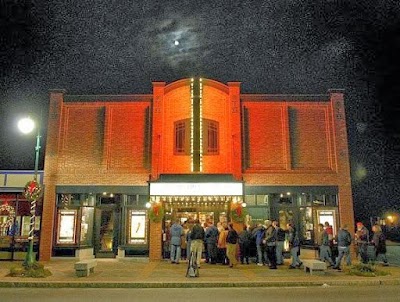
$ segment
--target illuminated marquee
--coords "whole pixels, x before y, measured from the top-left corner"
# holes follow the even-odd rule
[[[243,195],[243,183],[150,183],[150,195],[153,196],[211,196],[209,195],[218,196],[239,196]]]

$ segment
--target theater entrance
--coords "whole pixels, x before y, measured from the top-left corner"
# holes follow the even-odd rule
[[[172,174],[170,175],[161,175],[157,181],[153,181],[149,183],[150,198],[148,205],[149,208],[156,207],[162,207],[164,211],[164,218],[162,226],[162,257],[169,258],[170,240],[169,229],[172,223],[178,219],[181,224],[186,228],[187,224],[192,224],[197,218],[204,227],[209,221],[215,225],[229,221],[230,210],[239,204],[243,204],[243,182],[235,180],[232,175],[218,174],[188,174],[176,175]]]
[[[165,216],[163,227],[163,258],[168,259],[170,256],[170,237],[169,228],[177,218],[184,229],[186,233],[193,225],[195,220],[199,220],[201,225],[205,228],[209,223],[213,223],[215,225],[221,224],[228,221],[229,206],[229,202],[222,201],[218,202],[216,201],[208,203],[199,203],[195,205],[187,201],[187,206],[185,201],[181,202],[172,203],[165,202]]]

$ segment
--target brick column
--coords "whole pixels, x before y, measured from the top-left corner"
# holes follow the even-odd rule
[[[231,169],[232,173],[236,179],[241,180],[242,178],[242,137],[241,129],[240,90],[240,82],[228,82],[229,96],[229,107],[231,136],[232,141],[231,146],[232,149],[230,158],[231,160]]]
[[[152,115],[152,145],[151,152],[152,156],[151,173],[151,179],[153,180],[158,179],[159,175],[162,170],[163,165],[162,160],[163,159],[162,152],[162,142],[163,118],[164,116],[163,111],[164,91],[166,82],[153,82],[153,92]]]
[[[159,261],[161,260],[162,248],[162,222],[151,222],[151,220],[149,226],[150,224],[149,253],[149,260],[152,261]]]
[[[40,242],[39,259],[43,261],[51,260],[50,259],[52,252],[55,214],[56,196],[55,188],[57,181],[58,153],[59,149],[59,131],[61,122],[60,118],[62,109],[65,90],[50,90],[50,100],[48,121],[46,147],[44,170],[44,189],[43,207],[41,227]]]
[[[348,148],[348,142],[346,120],[345,116],[344,95],[344,91],[336,89],[330,91],[331,108],[333,116],[333,121],[335,136],[336,153],[339,190],[338,199],[339,197],[339,207],[340,225],[347,224],[349,228],[349,232],[354,235],[355,229],[353,204],[350,171],[350,164]]]

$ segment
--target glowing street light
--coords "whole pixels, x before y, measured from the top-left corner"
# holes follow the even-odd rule
[[[387,218],[388,221],[390,225],[392,225],[394,221],[394,217],[392,215],[388,215]]]
[[[36,203],[36,199],[40,192],[40,188],[38,187],[38,183],[37,178],[38,174],[39,152],[41,147],[40,142],[41,135],[40,134],[40,120],[36,122],[30,117],[22,118],[18,123],[18,127],[21,132],[25,134],[28,134],[32,132],[36,126],[37,130],[35,152],[35,156],[34,177],[33,181],[31,181],[26,189],[33,198],[29,198],[31,203],[30,212],[31,215],[30,220],[30,227],[28,236],[29,246],[25,261],[25,264],[29,267],[31,267],[35,261],[33,257],[33,245],[35,221]]]

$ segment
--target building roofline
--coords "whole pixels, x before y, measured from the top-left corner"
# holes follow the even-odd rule
[[[323,102],[330,101],[330,95],[328,94],[241,94],[240,97],[242,101],[260,101],[264,102],[275,101],[302,101]]]
[[[124,101],[128,102],[145,101],[151,101],[154,95],[150,94],[127,94],[125,95],[65,95],[64,98],[64,102],[120,102]]]

